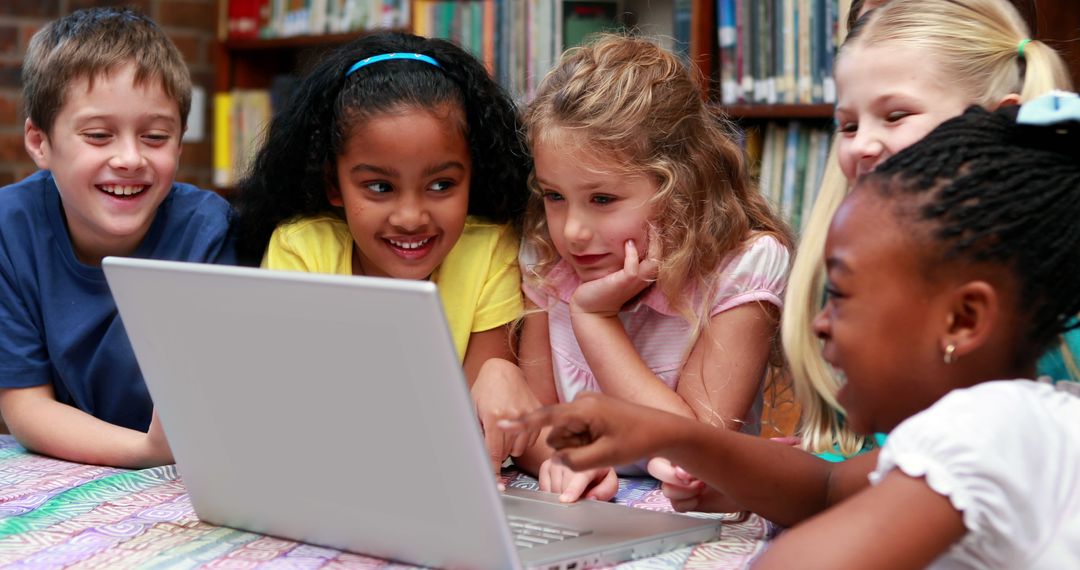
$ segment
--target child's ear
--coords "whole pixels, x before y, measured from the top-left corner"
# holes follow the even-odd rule
[[[976,351],[987,343],[998,323],[1000,316],[1000,298],[995,288],[985,281],[972,281],[963,284],[955,290],[951,301],[950,310],[946,317],[946,332],[941,341],[943,355],[948,351],[950,358],[959,358]]]
[[[327,199],[332,206],[339,207],[344,207],[342,196],[341,192],[336,180],[327,174],[325,183]]]
[[[50,150],[47,134],[33,123],[31,119],[27,118],[24,125],[24,144],[27,151],[31,158],[39,169],[45,170],[49,168],[49,158]]]
[[[1010,93],[1002,98],[994,105],[988,110],[995,111],[1001,107],[1013,105],[1021,105],[1021,100],[1020,95],[1016,93]]]

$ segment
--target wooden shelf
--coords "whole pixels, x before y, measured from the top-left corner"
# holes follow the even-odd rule
[[[728,117],[735,119],[766,119],[770,120],[783,119],[832,119],[835,107],[831,104],[779,104],[775,105],[759,104],[717,105]]]
[[[291,50],[312,47],[323,47],[341,45],[360,37],[371,32],[363,30],[337,34],[307,35],[273,38],[228,39],[221,43],[227,50],[235,51]],[[409,30],[395,30],[404,32]]]

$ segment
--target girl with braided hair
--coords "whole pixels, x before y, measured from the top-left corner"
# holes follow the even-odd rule
[[[572,468],[591,468],[658,454],[671,458],[751,510],[785,516],[788,523],[820,513],[781,535],[759,560],[757,567],[890,568],[1075,568],[1080,561],[1080,398],[1057,385],[1034,380],[1037,359],[1061,333],[1075,326],[1080,297],[1080,102],[1071,94],[1046,108],[1072,107],[1071,122],[1034,127],[1024,115],[972,107],[860,178],[833,218],[825,245],[828,301],[812,322],[827,362],[846,379],[838,394],[850,427],[859,433],[890,432],[867,486],[841,486],[866,476],[855,462],[837,463],[825,471],[810,454],[654,410],[596,395],[536,411],[502,427],[527,431],[551,425],[548,443],[559,450],[556,457]],[[844,548],[822,548],[843,536]]]
[[[471,387],[483,363],[493,357],[512,358],[512,324],[520,317],[523,306],[517,257],[520,220],[528,195],[526,183],[531,164],[515,105],[475,58],[450,42],[385,31],[361,37],[333,51],[311,71],[282,111],[271,121],[266,140],[238,189],[237,248],[242,261],[272,269],[430,280],[437,284],[451,333]]]

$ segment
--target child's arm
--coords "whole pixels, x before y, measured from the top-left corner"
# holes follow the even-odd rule
[[[78,409],[56,401],[52,385],[42,385],[33,387],[0,389],[0,412],[17,441],[31,451],[74,462],[132,468],[143,468],[172,463],[173,457],[155,412],[148,434],[108,423]]]
[[[527,314],[523,319],[517,366],[513,365],[513,355],[509,358],[492,358],[483,363],[471,387],[471,393],[484,434],[486,446],[495,472],[499,472],[506,456],[514,456],[518,464],[535,474],[543,460],[550,456],[551,450],[541,443],[537,445],[538,433],[507,434],[496,424],[500,419],[516,417],[542,406],[558,403],[551,366],[550,349],[547,338],[547,315],[527,301]]]
[[[737,504],[717,489],[708,486],[682,468],[674,465],[664,458],[654,457],[649,461],[647,469],[650,475],[660,481],[662,493],[670,502],[673,509],[678,512],[688,512],[692,511],[707,512],[737,512],[745,510],[742,506]]]
[[[773,305],[765,303],[747,303],[714,315],[709,321],[708,327],[701,333],[680,373],[676,392],[693,411],[696,418],[706,423],[738,431],[757,397],[777,332],[779,319],[778,309]]]
[[[680,373],[678,390],[674,392],[654,374],[637,352],[618,317],[618,311],[627,300],[646,286],[655,274],[648,260],[638,263],[637,251],[632,242],[626,242],[626,265],[623,270],[584,285],[576,291],[571,304],[571,316],[574,331],[582,351],[604,393],[632,402],[653,407],[731,429],[738,429],[756,397],[767,364],[778,322],[775,307],[769,304],[747,303],[712,316],[697,340]]]
[[[498,474],[506,457],[511,454],[520,454],[530,443],[535,434],[510,435],[497,427],[498,420],[516,413],[529,411],[539,406],[527,391],[515,383],[516,368],[513,364],[512,330],[510,325],[503,325],[487,331],[475,332],[470,335],[463,364],[464,373],[482,430],[494,473]]]
[[[674,393],[648,367],[637,352],[617,318],[583,318],[574,320],[575,334],[604,393],[635,403],[646,405],[702,421],[710,424],[738,430],[758,393],[761,379],[764,375],[776,330],[776,309],[771,305],[750,303],[723,312],[712,317],[697,341],[681,371],[677,388]]]
[[[532,301],[526,300],[526,314],[523,319],[519,348],[518,367],[504,361],[488,361],[471,390],[484,431],[485,441],[494,469],[498,474],[503,460],[509,453],[517,466],[537,476],[541,490],[563,494],[563,499],[568,502],[583,497],[607,500],[614,496],[618,488],[618,481],[613,469],[607,468],[577,473],[549,461],[554,451],[545,443],[547,429],[512,434],[506,432],[497,425],[500,419],[517,417],[542,405],[551,405],[558,402],[550,345],[547,313],[538,309]]]
[[[472,387],[483,366],[489,359],[496,358],[513,361],[514,355],[512,324],[508,324],[485,331],[470,333],[466,351],[463,361],[463,367],[468,387]]]
[[[563,501],[572,502],[584,497],[606,501],[614,497],[618,489],[618,480],[613,468],[608,467],[576,473],[566,467],[550,461],[554,451],[546,442],[547,432],[546,428],[542,433],[531,432],[536,439],[523,454],[515,458],[515,463],[527,471],[536,475],[542,491],[559,493]],[[524,374],[525,381],[541,405],[552,405],[558,403],[558,394],[556,390],[547,313],[539,310],[531,301],[526,301],[528,314],[525,318],[522,331],[519,365]]]
[[[482,430],[493,471],[497,474],[501,472],[503,462],[509,456],[519,457],[537,443],[539,432],[508,433],[497,425],[499,420],[518,416],[536,409],[542,406],[526,383],[523,373],[514,363],[500,358],[493,358],[485,362],[471,388],[471,395]]]
[[[881,569],[924,568],[967,533],[961,513],[954,508],[947,497],[932,490],[923,478],[913,478],[894,468],[880,484],[857,494],[841,504],[782,534],[766,551],[754,568],[870,568]]]
[[[796,448],[762,438],[716,428],[698,421],[588,392],[569,404],[543,408],[525,416],[517,422],[503,422],[505,429],[537,430],[544,426],[552,426],[546,442],[559,451],[555,455],[568,467],[578,470],[629,463],[644,457],[662,456],[680,466],[739,505],[784,526],[790,526],[818,513],[867,486],[867,477],[876,462],[877,453],[871,452],[841,463],[830,463]]]
[[[653,256],[640,261],[638,251],[632,239],[625,243],[624,268],[601,278],[584,283],[575,290],[570,303],[571,324],[580,349],[603,392],[627,401],[647,405],[688,417],[694,417],[693,410],[649,369],[632,343],[618,316],[623,305],[655,281],[658,265]]]
[[[557,404],[559,399],[556,387],[550,341],[548,314],[530,300],[526,298],[526,315],[522,326],[519,350],[519,366],[523,374],[524,382],[542,407]],[[521,455],[515,459],[515,463],[530,473],[539,476],[542,464],[551,457],[554,451],[546,442],[548,429],[539,429],[531,432],[539,435],[538,439]]]

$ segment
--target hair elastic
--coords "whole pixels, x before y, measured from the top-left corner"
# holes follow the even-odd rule
[[[1021,59],[1025,57],[1024,52],[1024,47],[1033,40],[1030,38],[1025,38],[1019,42],[1017,48],[1018,55]]]
[[[433,58],[426,55],[415,53],[388,53],[369,57],[359,61],[352,65],[348,70],[345,75],[347,77],[361,68],[371,64],[389,60],[407,60],[420,61],[441,69],[441,65]]]

